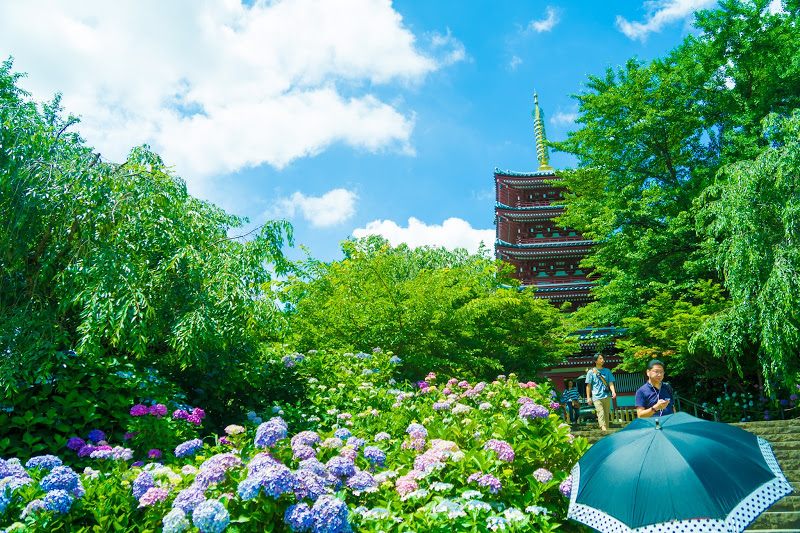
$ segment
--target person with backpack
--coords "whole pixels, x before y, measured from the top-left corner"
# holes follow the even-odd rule
[[[611,399],[617,398],[613,375],[610,370],[604,367],[604,358],[601,353],[597,353],[594,358],[595,366],[587,372],[586,379],[586,397],[591,400],[595,408],[599,427],[604,432],[608,431],[608,427],[610,422]]]
[[[572,424],[576,424],[579,422],[580,414],[580,397],[577,389],[574,380],[569,378],[565,380],[565,388],[561,396],[561,402],[565,409],[565,418],[567,423]]]

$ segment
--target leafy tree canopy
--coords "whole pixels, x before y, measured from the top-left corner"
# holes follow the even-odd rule
[[[520,291],[506,268],[480,254],[470,255],[464,250],[451,251],[427,247],[412,249],[405,245],[393,247],[383,238],[373,237],[343,242],[344,260],[328,263],[310,260],[302,268],[303,275],[291,278],[285,285],[283,299],[287,302],[291,344],[302,350],[313,348],[368,350],[378,346],[401,355],[407,375],[416,376],[433,369],[453,373],[461,369],[476,376],[487,376],[502,369],[530,374],[542,366],[562,359],[568,352],[558,311],[544,300],[536,299],[531,291]]]
[[[629,325],[629,339],[621,344],[631,361],[636,353],[676,357],[677,368],[691,368],[696,357],[711,374],[717,371],[704,357],[710,353],[725,361],[732,372],[753,367],[758,352],[771,360],[761,366],[768,375],[788,369],[783,356],[762,350],[763,335],[745,335],[726,318],[741,308],[730,276],[733,272],[722,264],[714,246],[734,235],[718,227],[712,231],[716,241],[705,238],[707,217],[697,218],[707,194],[721,189],[733,170],[717,176],[719,170],[742,161],[754,161],[770,144],[762,132],[762,121],[771,114],[786,118],[800,106],[800,29],[800,2],[787,1],[780,12],[770,12],[768,0],[743,1],[725,0],[718,9],[698,12],[694,24],[700,33],[690,36],[667,56],[648,63],[631,59],[625,66],[590,78],[585,92],[577,96],[580,128],[553,147],[577,156],[578,167],[563,174],[570,193],[567,198],[568,209],[561,220],[597,241],[596,250],[584,263],[600,275],[595,302],[578,311],[575,318],[580,325],[609,323]],[[743,242],[737,253],[752,254],[757,241]],[[745,209],[746,202],[726,201],[724,209]],[[707,335],[698,333],[720,320],[723,325]],[[759,257],[761,267],[771,264],[769,258]],[[738,322],[743,329],[749,324],[743,317]]]

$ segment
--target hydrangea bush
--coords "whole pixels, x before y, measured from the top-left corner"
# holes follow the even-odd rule
[[[67,466],[73,455],[33,457],[24,464],[14,459],[0,461],[0,527],[10,531],[99,531],[114,530],[182,532],[263,531],[268,524],[276,531],[327,533],[354,531],[542,531],[578,529],[565,519],[571,481],[567,472],[587,446],[586,440],[573,438],[556,413],[547,384],[522,383],[514,376],[500,376],[491,383],[440,378],[432,373],[416,384],[395,384],[391,379],[393,366],[401,363],[396,356],[377,350],[371,353],[343,354],[315,353],[291,356],[291,364],[315,392],[311,406],[275,406],[274,413],[252,413],[248,424],[226,426],[224,435],[203,439],[189,439],[147,462],[132,462],[130,456],[112,460],[97,458],[80,473]],[[134,416],[167,419],[168,413],[152,415],[138,407]]]

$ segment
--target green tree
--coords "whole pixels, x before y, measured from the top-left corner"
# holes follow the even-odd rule
[[[749,2],[725,0],[718,9],[698,12],[694,23],[700,33],[689,37],[667,56],[648,63],[632,60],[621,69],[609,69],[604,76],[591,76],[585,92],[578,95],[580,128],[554,147],[577,156],[578,167],[563,174],[569,190],[563,224],[576,227],[598,243],[593,254],[584,262],[599,275],[595,302],[576,312],[575,320],[582,325],[609,323],[630,325],[629,338],[622,343],[629,358],[645,349],[702,358],[706,352],[721,356],[724,350],[710,348],[711,337],[690,334],[729,309],[729,286],[711,248],[698,233],[697,200],[713,182],[720,167],[755,157],[768,141],[760,134],[761,122],[771,112],[785,115],[800,106],[800,33],[798,1],[783,2],[783,12],[771,13],[766,0]],[[729,337],[742,357],[725,359],[736,372],[753,366],[758,345]],[[680,331],[689,333],[659,337],[654,331],[675,331],[675,321],[686,320]],[[726,288],[720,295],[708,293],[709,282]]]
[[[698,223],[699,230],[708,237],[707,246],[723,276],[732,304],[713,318],[702,332],[702,338],[718,356],[726,358],[737,367],[743,364],[748,350],[757,346],[758,360],[764,376],[775,382],[800,383],[800,309],[797,304],[800,300],[800,110],[795,110],[789,117],[771,114],[765,122],[764,137],[769,143],[754,160],[737,162],[723,168],[716,181],[696,202],[700,212]]]
[[[545,301],[534,298],[532,292],[500,287],[512,283],[507,270],[482,254],[470,255],[463,250],[450,251],[428,247],[412,249],[405,245],[392,247],[380,236],[343,242],[344,260],[328,263],[309,261],[303,269],[304,276],[290,279],[285,288],[291,343],[301,349],[322,348],[364,350],[378,347],[398,353],[405,361],[403,368],[409,377],[416,377],[430,370],[450,372],[464,371],[476,376],[487,376],[502,369],[531,373],[545,364],[559,360],[567,353],[559,312]]]
[[[0,68],[0,215],[5,222],[0,228],[0,324],[0,383],[7,387],[33,382],[43,374],[54,351],[74,348],[82,357],[97,360],[116,356],[164,370],[185,388],[194,389],[198,383],[214,384],[214,398],[233,400],[242,370],[258,361],[262,343],[274,337],[280,316],[271,297],[272,272],[284,273],[289,266],[282,253],[283,244],[291,240],[291,225],[282,221],[269,221],[246,242],[228,236],[247,221],[188,195],[184,181],[170,172],[160,158],[146,147],[133,148],[124,164],[106,162],[70,130],[78,120],[62,116],[58,98],[40,109],[18,86],[19,74],[13,74],[8,60]]]

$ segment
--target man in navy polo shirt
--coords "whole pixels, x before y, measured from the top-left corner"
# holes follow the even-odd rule
[[[648,364],[647,375],[648,381],[636,391],[635,402],[638,417],[647,417],[668,415],[674,413],[674,397],[673,392],[670,386],[662,382],[665,374],[663,362],[657,359],[653,359]]]

